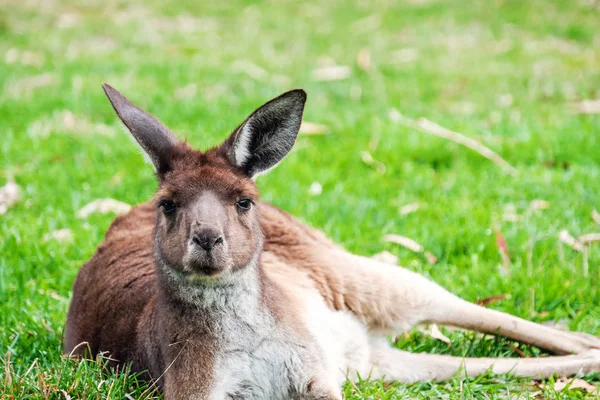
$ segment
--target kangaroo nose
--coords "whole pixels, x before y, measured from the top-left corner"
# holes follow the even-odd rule
[[[216,246],[223,243],[223,239],[220,232],[214,229],[206,228],[193,235],[192,239],[193,243],[199,246],[208,252]]]

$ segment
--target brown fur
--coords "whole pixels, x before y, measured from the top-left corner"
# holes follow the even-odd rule
[[[217,353],[235,352],[235,335],[265,337],[268,346],[291,352],[288,365],[284,358],[273,362],[283,362],[287,371],[280,371],[282,384],[291,386],[281,393],[315,395],[331,389],[319,387],[317,376],[302,377],[313,368],[318,372],[322,359],[311,336],[295,316],[301,312],[300,299],[282,288],[264,270],[262,259],[263,231],[260,224],[260,207],[240,207],[240,198],[254,205],[258,202],[258,190],[246,170],[265,169],[286,154],[268,148],[270,142],[254,138],[262,158],[254,156],[254,164],[236,165],[235,141],[229,140],[219,147],[203,153],[192,149],[185,143],[177,142],[159,122],[134,106],[114,89],[107,87],[107,93],[117,111],[156,167],[159,187],[153,200],[135,208],[128,214],[116,219],[96,253],[82,268],[76,280],[65,333],[65,351],[74,355],[95,356],[100,352],[107,352],[115,366],[130,362],[134,372],[146,372],[171,398],[204,397],[219,389],[215,370]],[[277,102],[272,102],[274,111],[264,106],[257,115],[267,130],[288,129],[279,119],[282,114]],[[249,304],[227,304],[258,289],[248,300],[257,304],[256,315],[246,326],[239,316]],[[304,106],[299,92],[290,92],[289,96],[281,96],[281,103]],[[235,277],[241,269],[249,269],[250,275],[244,278],[254,282],[246,289]],[[218,237],[212,249],[199,248],[201,243],[212,243]],[[230,390],[248,390],[241,381]],[[203,242],[199,235],[210,235],[210,241]],[[166,203],[172,204],[172,212],[167,211]],[[277,118],[270,122],[272,112]]]
[[[83,266],[74,284],[74,290],[65,332],[65,351],[72,354],[94,356],[100,352],[106,352],[117,366],[129,361],[134,372],[148,371],[151,378],[161,378],[171,361],[178,360],[170,366],[170,379],[158,381],[159,387],[172,386],[171,398],[181,398],[179,391],[191,386],[197,387],[199,382],[209,382],[213,355],[208,332],[202,332],[203,327],[194,320],[194,315],[187,315],[186,307],[177,308],[176,304],[161,301],[161,292],[152,249],[152,240],[156,214],[155,203],[151,201],[135,207],[127,214],[116,218],[94,256]],[[314,272],[323,269],[311,252],[289,265],[289,260],[316,243],[317,236],[314,231],[282,211],[261,201],[258,206],[262,220],[261,226],[265,236],[264,269],[269,278],[276,286],[269,285],[265,294],[265,299],[278,317],[298,331],[305,330],[293,316],[301,312],[290,297],[277,287],[303,286],[308,288],[325,287],[313,280]],[[158,329],[157,321],[162,318],[169,320],[163,325],[175,327],[170,333]],[[329,299],[342,295],[334,289],[323,293]],[[161,354],[163,343],[169,343],[169,354]],[[298,253],[281,251],[287,247],[296,248]],[[84,354],[89,346],[81,346],[82,341],[88,343],[92,354]],[[286,304],[287,313],[280,309],[280,304]],[[327,275],[326,271],[321,271],[320,276]],[[297,312],[288,312],[295,307]],[[196,337],[202,340],[189,340]]]
[[[202,303],[210,293],[219,293],[218,302],[236,302],[228,288],[244,283],[233,280],[215,289],[215,281],[195,269],[196,264],[210,264],[218,277],[228,272],[238,273],[249,270],[258,281],[258,308],[276,327],[266,326],[262,334],[271,351],[292,354],[287,360],[300,360],[300,376],[285,394],[295,399],[340,399],[338,389],[331,386],[330,371],[324,367],[328,349],[320,349],[309,318],[310,298],[326,304],[323,309],[343,312],[330,317],[349,314],[361,321],[371,340],[380,339],[371,332],[398,333],[418,323],[430,321],[504,335],[560,354],[581,353],[576,356],[558,357],[551,360],[469,359],[403,353],[375,341],[370,348],[368,371],[375,371],[380,376],[409,382],[427,379],[449,379],[464,363],[474,371],[482,372],[495,365],[498,372],[512,371],[523,376],[548,376],[557,371],[567,374],[600,370],[600,355],[594,349],[600,348],[600,340],[591,336],[561,332],[465,302],[423,277],[405,269],[388,266],[347,252],[316,231],[276,207],[258,200],[258,191],[248,171],[262,171],[291,149],[289,136],[279,148],[265,152],[265,137],[251,139],[257,153],[250,156],[235,150],[236,140],[254,130],[244,131],[241,125],[222,146],[203,153],[192,150],[186,143],[178,143],[164,127],[131,104],[115,90],[108,86],[107,93],[120,116],[149,155],[156,168],[160,186],[153,200],[133,208],[128,214],[116,218],[93,257],[83,266],[76,279],[65,332],[65,353],[93,357],[102,352],[108,352],[114,366],[130,363],[134,372],[144,372],[164,390],[168,398],[206,398],[219,378],[214,370],[220,355],[238,352],[236,340],[223,336],[227,323],[237,324],[234,330],[240,341],[259,348],[264,342],[253,343],[254,326],[243,326],[246,303],[234,303],[227,309],[234,317],[224,322],[223,315]],[[186,259],[194,231],[200,228],[206,218],[219,225],[228,247],[209,260]],[[251,128],[274,132],[281,128],[285,107],[296,107],[304,101],[300,94],[291,92],[258,109],[245,123],[255,116],[260,120]],[[177,205],[177,216],[167,216],[160,207],[166,198]],[[285,383],[299,365],[285,365],[284,370],[275,372]],[[245,212],[235,207],[240,198],[250,198],[257,204]],[[296,108],[294,120],[296,133],[299,125]],[[357,332],[355,340],[366,337]],[[251,267],[256,257],[256,273]]]

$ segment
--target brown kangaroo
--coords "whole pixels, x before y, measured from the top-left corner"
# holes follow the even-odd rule
[[[204,152],[193,150],[147,113],[136,107],[115,89],[105,84],[104,89],[116,112],[154,166],[159,185],[155,198],[116,218],[94,256],[83,266],[74,284],[65,335],[65,353],[78,356],[93,356],[105,351],[116,365],[131,363],[133,371],[144,372],[164,391],[166,399],[341,399],[340,384],[359,375],[405,382],[449,379],[464,367],[464,372],[473,375],[488,371],[541,378],[554,374],[567,375],[600,370],[600,339],[587,334],[564,332],[466,302],[414,272],[349,253],[325,237],[274,206],[260,201],[253,178],[278,164],[292,148],[298,134],[306,98],[304,90],[292,90],[270,101],[251,114],[222,145]],[[434,322],[508,337],[560,355],[542,358],[467,358],[406,352],[393,348],[385,338],[424,322]]]

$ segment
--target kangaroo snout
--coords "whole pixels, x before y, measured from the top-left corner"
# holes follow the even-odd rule
[[[228,269],[229,258],[227,247],[227,243],[223,229],[218,225],[212,225],[197,223],[192,230],[187,253],[184,259],[184,263],[189,271],[203,275],[211,276],[216,275]]]
[[[223,236],[221,231],[214,228],[202,228],[192,236],[192,243],[196,246],[198,246],[208,252],[209,252],[214,248],[218,246],[223,244],[224,241]]]

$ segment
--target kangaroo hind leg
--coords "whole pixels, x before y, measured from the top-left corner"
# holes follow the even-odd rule
[[[508,373],[520,377],[547,378],[555,374],[562,376],[568,376],[582,373],[600,372],[600,350],[590,350],[581,354],[565,356],[556,356],[540,358],[464,358],[452,356],[421,353],[412,353],[392,348],[383,338],[378,341],[373,341],[371,359],[373,367],[371,371],[362,371],[363,376],[369,376],[373,379],[395,380],[405,383],[412,383],[422,381],[434,381],[450,379],[462,370],[467,376],[477,376],[491,369],[496,374]]]
[[[344,303],[352,312],[365,322],[371,331],[379,331],[385,334],[397,334],[408,329],[417,324],[431,322],[492,334],[498,334],[523,343],[533,345],[557,354],[566,354],[581,353],[591,349],[600,349],[600,339],[588,334],[565,332],[522,319],[508,314],[478,306],[459,298],[425,277],[401,267],[396,267],[363,257],[351,255],[345,257],[342,280],[346,286]]]
[[[486,308],[461,300],[443,314],[434,319],[435,322],[445,325],[449,325],[490,334],[498,334],[523,343],[533,345],[557,354],[565,354],[582,353],[592,349],[600,349],[600,338],[582,332],[566,332],[519,318],[502,312]]]

